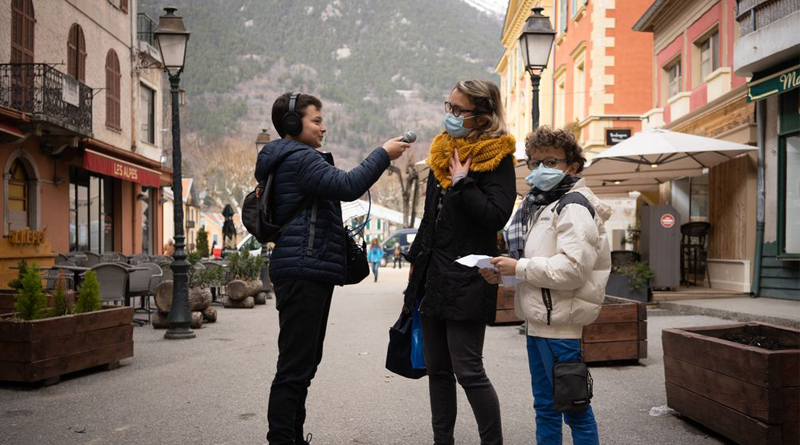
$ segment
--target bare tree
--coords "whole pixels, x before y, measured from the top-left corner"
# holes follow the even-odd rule
[[[390,165],[387,170],[390,176],[394,174],[397,176],[400,189],[404,227],[413,227],[416,219],[419,191],[419,173],[415,167],[415,157],[412,152],[406,159],[405,176],[402,169],[394,165]]]

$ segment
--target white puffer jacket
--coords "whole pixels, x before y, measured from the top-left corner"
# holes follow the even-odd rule
[[[516,266],[516,277],[524,281],[516,286],[515,309],[517,316],[527,321],[528,335],[548,338],[571,339],[581,339],[583,326],[596,320],[602,304],[611,267],[610,248],[604,224],[612,212],[610,207],[600,201],[586,185],[586,181],[582,178],[559,200],[547,206],[538,213],[535,222],[525,237],[525,255]],[[545,301],[548,293],[551,301],[549,314]]]

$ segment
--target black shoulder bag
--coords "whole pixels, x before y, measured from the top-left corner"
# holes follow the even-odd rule
[[[365,226],[369,220],[371,209],[371,196],[368,190],[369,208],[364,223],[352,229],[345,229],[346,247],[346,274],[345,285],[357,284],[364,280],[370,273],[370,267],[367,259],[366,244],[363,240],[360,246],[355,240],[355,237],[362,233]]]
[[[554,358],[554,362],[552,370],[553,380],[553,403],[554,409],[560,412],[571,413],[580,413],[588,410],[593,393],[593,380],[586,364],[583,360],[579,361],[575,361],[561,362],[558,357],[553,352],[548,340],[547,344]]]

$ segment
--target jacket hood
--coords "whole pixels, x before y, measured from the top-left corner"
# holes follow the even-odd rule
[[[281,139],[270,142],[262,148],[258,155],[255,173],[256,180],[260,181],[266,176],[267,172],[271,171],[282,157],[289,152],[304,150],[314,150],[312,147],[289,139]]]
[[[613,213],[612,208],[595,195],[587,185],[587,182],[585,178],[581,178],[573,187],[569,192],[579,192],[586,198],[595,210],[598,217],[604,222],[608,220]]]

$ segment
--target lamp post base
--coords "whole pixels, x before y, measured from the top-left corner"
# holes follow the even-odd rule
[[[164,338],[166,339],[175,340],[192,339],[196,338],[196,333],[188,327],[184,327],[180,328],[171,328],[165,333]]]

